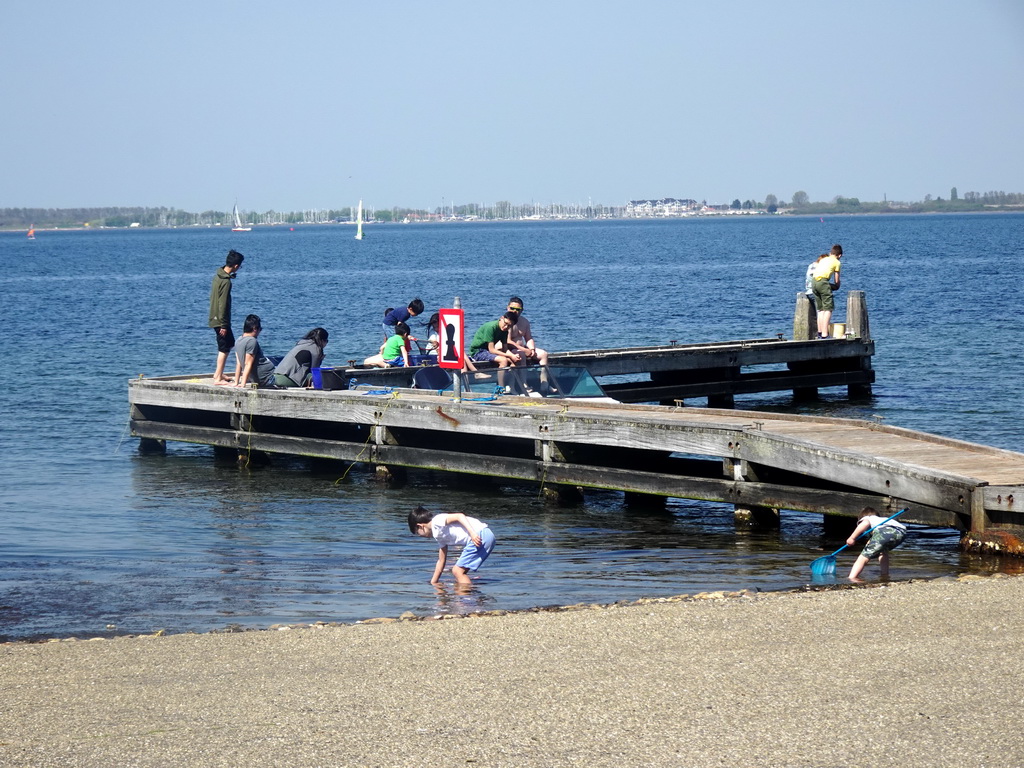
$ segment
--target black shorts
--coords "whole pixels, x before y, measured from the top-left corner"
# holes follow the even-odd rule
[[[229,328],[217,328],[213,329],[216,335],[218,352],[225,354],[231,352],[235,345],[235,338],[233,335],[232,330]],[[225,332],[221,334],[222,329]]]

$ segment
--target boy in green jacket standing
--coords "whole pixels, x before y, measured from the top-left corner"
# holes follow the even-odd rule
[[[210,294],[209,327],[215,330],[218,350],[216,368],[213,378],[214,385],[224,385],[233,383],[232,379],[224,377],[224,369],[227,357],[235,345],[235,340],[231,328],[231,282],[234,278],[244,259],[244,255],[232,249],[228,252],[224,267],[218,269],[213,279]]]

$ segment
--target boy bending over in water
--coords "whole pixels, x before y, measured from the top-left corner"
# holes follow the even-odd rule
[[[881,578],[886,579],[889,574],[889,552],[902,544],[907,532],[906,526],[899,522],[881,517],[874,508],[866,507],[860,514],[857,526],[846,542],[848,546],[852,546],[858,537],[868,529],[875,528],[863,550],[854,563],[849,574],[849,579],[856,580],[871,558],[877,555],[879,560]]]
[[[446,564],[449,545],[463,547],[460,557],[452,568],[452,573],[457,583],[464,584],[472,583],[467,574],[478,569],[489,556],[495,544],[495,536],[486,523],[460,513],[434,515],[420,505],[408,515],[409,529],[413,534],[427,538],[434,538],[440,546],[438,557],[430,583],[437,585]]]

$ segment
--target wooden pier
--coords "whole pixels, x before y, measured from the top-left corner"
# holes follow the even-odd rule
[[[657,403],[672,405],[687,399],[706,398],[710,407],[733,408],[736,396],[771,392],[792,391],[797,399],[814,399],[821,388],[846,387],[850,398],[869,398],[875,377],[871,362],[875,349],[869,329],[864,291],[850,291],[847,301],[847,321],[843,337],[824,340],[811,339],[815,334],[814,307],[803,294],[797,294],[792,339],[775,338],[552,353],[549,357],[552,366],[582,366],[596,377],[610,397],[625,403]],[[338,372],[339,382],[356,381],[374,386],[409,387],[413,376],[410,368],[375,369],[350,367]],[[629,379],[608,382],[609,376]]]
[[[740,521],[778,525],[780,509],[822,513],[830,525],[835,516],[854,516],[866,504],[885,511],[908,507],[903,520],[964,531],[965,547],[1024,555],[1024,455],[913,431],[856,420],[650,405],[602,404],[569,400],[502,397],[486,402],[455,402],[448,396],[403,389],[384,394],[350,391],[236,389],[214,386],[208,376],[130,380],[131,431],[149,448],[170,440],[205,444],[238,452],[284,453],[377,465],[467,473],[534,482],[548,489],[604,488],[651,496],[699,499],[733,504]]]

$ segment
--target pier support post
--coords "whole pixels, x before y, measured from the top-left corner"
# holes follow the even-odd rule
[[[581,504],[584,499],[583,493],[579,487],[566,485],[550,484],[545,484],[542,489],[542,494],[546,501],[553,502],[560,506],[575,506]]]
[[[779,509],[771,507],[743,502],[736,502],[734,506],[734,515],[735,523],[738,527],[772,529],[779,529],[781,522]],[[758,482],[757,467],[744,460],[731,457],[723,457],[723,475],[737,482],[735,497],[739,498],[742,494],[742,482]]]
[[[269,454],[263,451],[246,449],[239,449],[237,453],[237,462],[242,467],[258,467],[269,466],[271,462]]]
[[[222,462],[236,462],[240,451],[237,448],[224,446],[214,445],[213,448],[215,461]]]
[[[793,341],[814,340],[817,336],[817,326],[816,311],[813,299],[809,299],[805,292],[798,292],[796,296],[796,302],[793,325]]]
[[[161,439],[145,438],[141,438],[138,447],[138,453],[145,455],[162,455],[166,454],[166,441]]]
[[[797,292],[793,325],[793,341],[800,341],[817,339],[817,316],[813,299],[808,297],[804,292]],[[795,388],[793,392],[794,400],[801,402],[813,401],[818,399],[818,389],[814,387]],[[795,367],[790,365],[791,370]]]
[[[404,467],[379,464],[374,467],[374,477],[378,482],[391,484],[396,483],[401,484],[407,480],[407,473]]]
[[[661,495],[628,491],[624,491],[624,498],[625,503],[629,508],[657,511],[663,511],[666,507],[667,501],[667,497]]]
[[[780,528],[781,522],[779,509],[764,506],[747,504],[740,504],[734,506],[734,518],[737,526],[752,528],[775,529]]]
[[[822,527],[823,535],[828,539],[846,539],[854,528],[855,522],[850,518],[845,516],[837,515],[824,514]]]

